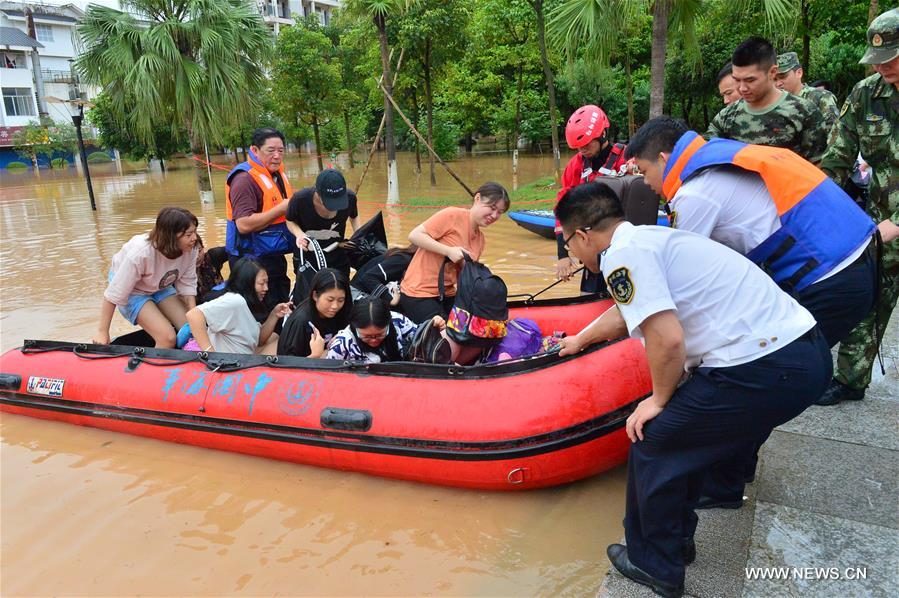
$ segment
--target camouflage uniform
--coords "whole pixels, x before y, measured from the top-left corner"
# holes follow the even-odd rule
[[[851,173],[859,151],[873,169],[869,192],[868,212],[877,223],[888,219],[899,226],[899,89],[885,82],[879,73],[860,81],[853,89],[842,108],[839,120],[831,134],[828,147],[820,167],[838,182],[845,180]],[[850,388],[860,390],[870,385],[872,367],[877,350],[874,334],[875,313],[878,317],[881,328],[885,328],[899,296],[899,239],[883,244],[883,286],[871,314],[841,343],[835,379]],[[873,21],[868,33],[870,48],[882,48],[885,40],[894,42],[899,56],[899,8],[885,13]]]
[[[783,91],[782,97],[772,105],[759,112],[751,110],[745,100],[741,99],[725,107],[714,117],[705,135],[706,139],[714,137],[727,138],[753,144],[766,145],[790,149],[810,161],[817,162],[825,150],[829,130],[818,108],[811,102]]]
[[[837,100],[835,95],[829,91],[812,87],[803,83],[803,86],[796,95],[811,102],[816,105],[823,116],[828,130],[832,127],[839,117],[839,110]],[[777,60],[778,66],[778,73],[782,74],[802,68],[798,56],[796,52],[787,52],[778,54]]]
[[[839,109],[836,97],[833,93],[827,90],[812,87],[805,84],[796,96],[807,100],[815,104],[823,116],[828,132],[839,118]]]

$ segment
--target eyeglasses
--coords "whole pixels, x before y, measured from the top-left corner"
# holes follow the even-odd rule
[[[386,338],[389,333],[389,329],[386,329],[382,332],[378,334],[365,334],[361,333],[357,328],[356,333],[359,338],[365,341],[371,341],[382,340]]]
[[[575,237],[578,231],[587,232],[591,230],[593,226],[588,226],[586,227],[582,227],[577,229],[569,236],[563,240],[563,246],[564,250],[570,252],[569,242]]]

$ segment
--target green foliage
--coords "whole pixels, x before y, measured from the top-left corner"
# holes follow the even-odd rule
[[[437,154],[444,160],[449,160],[456,157],[458,153],[459,140],[462,135],[460,128],[453,122],[447,118],[443,110],[438,107],[434,112],[433,120],[434,140],[434,148]],[[397,120],[396,127],[397,145],[399,149],[414,150],[417,139],[408,127],[402,120]],[[425,135],[424,126],[426,116],[423,108],[419,117],[419,127],[416,127],[423,136]],[[420,145],[421,152],[426,155],[427,149]],[[407,113],[411,120],[412,115]]]
[[[99,130],[99,140],[103,147],[117,149],[130,160],[147,160],[154,158],[166,160],[178,153],[190,150],[187,131],[171,113],[165,120],[152,124],[152,139],[148,142],[133,130],[129,120],[120,118],[114,109],[114,104],[108,93],[104,91],[94,99],[94,106],[87,114],[88,122]]]
[[[51,161],[52,168],[68,168],[70,165],[68,161],[64,158],[56,158]]]
[[[59,123],[46,118],[42,122],[32,121],[27,125],[15,132],[11,139],[19,154],[28,158],[36,165],[39,156],[43,156],[51,160],[54,153],[64,153],[73,151],[77,147],[75,130],[73,125],[65,123]]]
[[[347,151],[346,140],[345,122],[342,114],[338,114],[322,127],[321,134],[322,152],[334,152]],[[354,149],[365,142],[367,138],[366,131],[369,115],[358,111],[350,111],[350,132],[351,142]]]
[[[318,127],[337,115],[340,108],[342,82],[340,63],[334,59],[334,49],[331,41],[321,30],[315,17],[310,17],[295,26],[283,29],[278,38],[276,49],[277,58],[272,69],[274,109],[288,123],[305,124],[311,126],[315,135],[319,134]],[[317,150],[322,154],[323,146]]]
[[[9,163],[6,167],[6,169],[13,172],[29,170],[29,165],[23,162],[14,161]]]
[[[128,13],[90,3],[77,31],[85,50],[76,61],[77,70],[87,83],[102,87],[110,99],[110,108],[118,122],[128,122],[127,130],[149,147],[155,147],[154,130],[159,123],[178,122],[186,128],[195,149],[201,148],[203,140],[213,143],[221,141],[226,128],[250,120],[258,110],[258,98],[263,87],[272,44],[271,34],[254,1],[248,0],[127,0]]]
[[[91,153],[87,157],[87,162],[90,164],[95,164],[110,163],[112,160],[106,152],[100,151],[96,151]]]

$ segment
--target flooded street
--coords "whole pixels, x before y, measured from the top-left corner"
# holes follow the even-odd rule
[[[524,493],[491,493],[441,488],[237,455],[6,414],[0,416],[0,492],[0,594],[5,595],[458,595],[593,595],[608,567],[604,547],[623,536],[624,469],[620,469],[568,486]],[[216,204],[200,205],[192,169],[183,163],[166,173],[150,173],[137,164],[118,176],[114,165],[91,166],[98,212],[91,212],[84,181],[73,172],[43,171],[41,177],[3,172],[0,179],[0,343],[4,352],[21,344],[24,338],[89,341],[97,323],[99,305],[111,258],[132,235],[149,231],[161,206],[180,205],[196,213],[206,247],[224,244],[224,170],[212,170]],[[535,292],[551,283],[556,245],[503,219],[486,230],[487,247],[482,260],[507,281],[510,293]],[[463,189],[438,166],[438,186],[430,187],[427,170],[416,176],[413,155],[400,155],[400,196],[424,204],[469,201]],[[512,188],[511,156],[500,153],[458,159],[450,165],[471,188],[491,179]],[[386,196],[385,168],[377,156],[359,193],[361,222],[376,213]],[[436,210],[386,208],[384,212],[390,244],[406,244],[407,233]],[[313,158],[294,154],[287,157],[287,175],[295,189],[313,184],[317,171]],[[528,184],[553,172],[549,155],[520,157],[520,184]],[[353,189],[363,169],[339,163]],[[547,296],[577,294],[577,282],[557,286]],[[117,314],[110,332],[114,336],[134,329]],[[217,156],[214,161],[227,167],[229,156]],[[514,205],[512,210],[550,206]]]

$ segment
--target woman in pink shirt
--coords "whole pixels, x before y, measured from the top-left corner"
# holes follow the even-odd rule
[[[113,258],[109,276],[109,284],[102,299],[99,328],[92,342],[99,344],[110,343],[109,330],[115,307],[130,323],[138,325],[153,337],[156,348],[175,348],[177,330],[186,323],[186,311],[196,306],[197,218],[188,210],[176,207],[166,207],[159,212],[154,228],[147,234],[138,235],[129,240]]]

